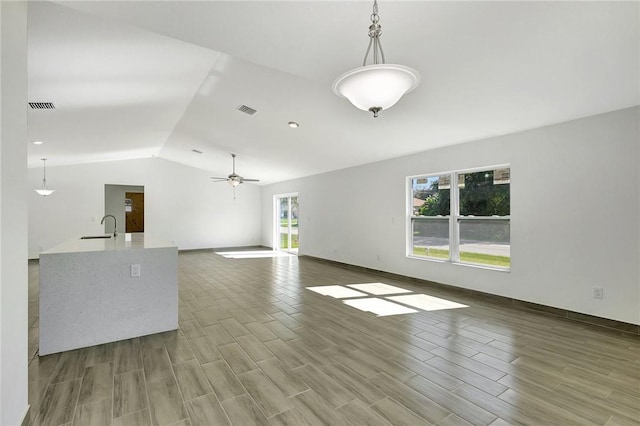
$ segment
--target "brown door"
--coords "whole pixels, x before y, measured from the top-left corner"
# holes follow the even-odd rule
[[[125,232],[127,233],[144,232],[144,193],[137,193],[125,192],[125,203],[126,225]]]

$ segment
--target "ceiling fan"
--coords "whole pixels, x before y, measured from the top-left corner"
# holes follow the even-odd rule
[[[235,162],[236,154],[231,153],[233,164],[232,174],[231,172],[226,178],[222,177],[210,177],[215,182],[222,182],[226,181],[234,188],[240,184],[247,182],[259,182],[259,179],[253,179],[245,178],[235,173]]]

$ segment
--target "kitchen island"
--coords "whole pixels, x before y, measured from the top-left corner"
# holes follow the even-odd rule
[[[69,240],[40,254],[40,294],[39,355],[44,355],[177,329],[178,325],[178,300],[177,249],[175,245],[140,234],[122,234],[115,236]]]

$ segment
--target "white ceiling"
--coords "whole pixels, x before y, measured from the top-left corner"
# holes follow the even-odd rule
[[[230,151],[238,154],[237,172],[270,183],[376,161],[448,145],[515,132],[640,104],[640,31],[638,2],[427,2],[379,0],[386,62],[412,66],[422,74],[422,84],[377,119],[332,94],[331,83],[340,73],[360,65],[366,48],[371,2],[311,1],[250,2],[110,1],[29,2],[29,101],[54,101],[56,111],[29,111],[29,140],[44,140],[43,146],[29,145],[29,166],[41,166],[39,159],[46,155],[50,166],[116,159],[148,157],[154,155],[211,171],[211,175],[228,175],[231,166]],[[259,110],[252,117],[235,110],[241,103]],[[289,120],[301,123],[297,130],[287,127]]]

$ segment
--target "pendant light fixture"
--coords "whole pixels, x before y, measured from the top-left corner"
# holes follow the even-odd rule
[[[358,68],[348,71],[337,78],[333,84],[333,90],[336,95],[346,98],[356,107],[362,110],[372,112],[374,117],[378,117],[379,111],[388,109],[392,106],[406,93],[417,87],[420,82],[420,74],[415,70],[406,66],[394,64],[385,64],[384,53],[380,42],[381,30],[379,20],[377,0],[374,0],[373,11],[371,18],[372,23],[369,28],[369,43],[362,66]],[[367,65],[367,61],[373,45],[372,65]]]
[[[33,190],[36,192],[40,195],[45,197],[52,194],[56,190],[48,189],[47,190],[46,183],[46,158],[42,158],[43,164],[43,175],[42,188]]]

